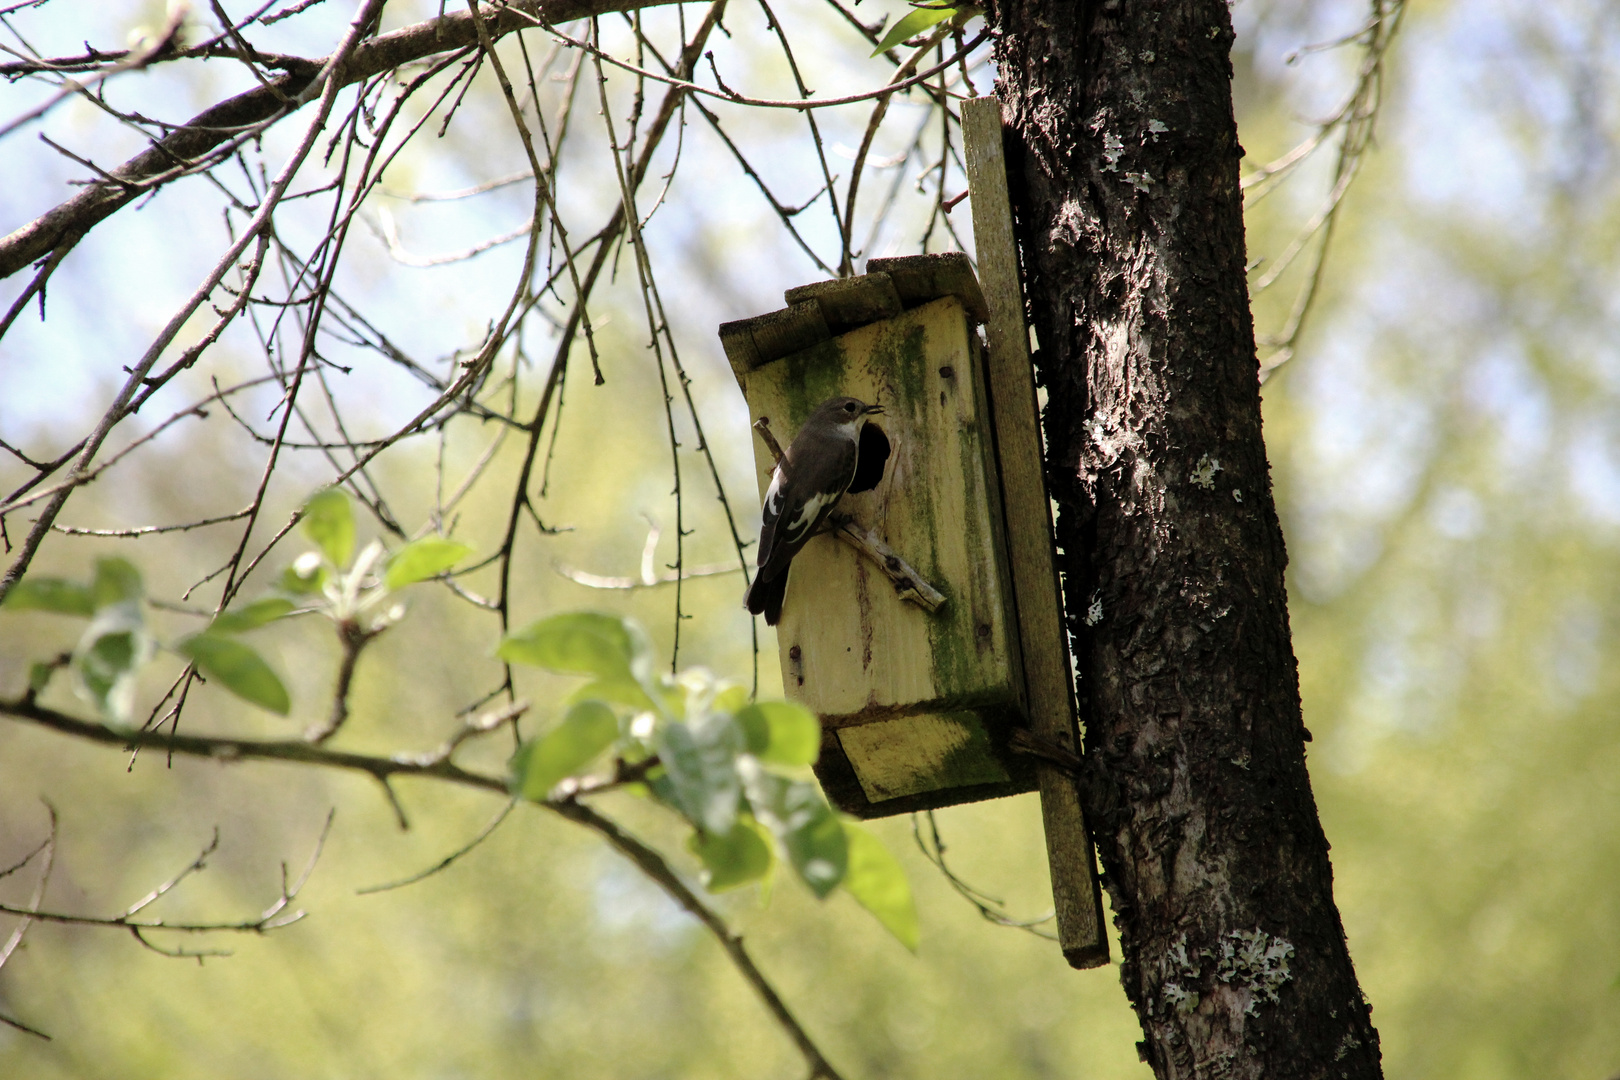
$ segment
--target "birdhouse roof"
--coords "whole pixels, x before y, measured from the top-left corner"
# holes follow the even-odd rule
[[[719,334],[728,359],[740,382],[755,368],[869,324],[894,317],[904,311],[950,295],[957,297],[976,324],[988,321],[988,309],[968,256],[960,252],[869,259],[866,275],[833,279],[787,289],[783,297],[788,307],[769,313],[720,325]]]

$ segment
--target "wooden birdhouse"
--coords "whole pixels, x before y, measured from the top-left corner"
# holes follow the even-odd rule
[[[1061,947],[1072,966],[1106,963],[1108,953],[1092,849],[1074,778],[1081,763],[1066,636],[1059,607],[1053,536],[1004,164],[999,106],[990,98],[962,102],[962,120],[983,291],[967,257],[959,253],[869,260],[866,274],[788,289],[783,310],[720,326],[720,338],[755,422],[757,476],[763,499],[781,453],[818,405],[844,395],[884,407],[863,429],[857,476],[823,533],[811,539],[792,561],[777,631],[785,692],[821,716],[824,736],[816,772],[832,802],[858,817],[878,817],[1040,789]]]
[[[838,506],[852,526],[889,550],[874,558],[832,534],[812,539],[792,564],[778,635],[785,691],[824,719],[824,745],[817,773],[833,802],[860,817],[880,816],[1032,790],[1036,784],[1033,760],[1007,746],[1013,729],[1027,726],[1027,698],[995,438],[978,327],[986,318],[985,302],[966,256],[954,254],[871,261],[868,274],[789,289],[787,309],[722,327],[722,340],[755,419],[785,446],[818,404],[844,394],[885,408],[865,429],[863,460],[877,447],[882,472],[872,489],[846,495]],[[755,448],[762,496],[777,460],[763,436]],[[884,565],[892,556],[912,567],[919,584]]]

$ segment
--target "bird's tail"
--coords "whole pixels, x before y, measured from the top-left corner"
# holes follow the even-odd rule
[[[763,614],[768,625],[775,626],[779,622],[786,589],[788,574],[784,572],[768,580],[762,576],[756,577],[746,593],[744,607],[753,614]]]

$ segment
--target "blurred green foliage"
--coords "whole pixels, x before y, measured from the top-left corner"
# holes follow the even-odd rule
[[[604,782],[650,796],[685,817],[695,830],[684,846],[701,861],[704,886],[715,892],[760,882],[767,896],[778,844],[801,879],[819,899],[842,886],[908,948],[915,950],[918,938],[917,914],[903,870],[868,831],[836,814],[805,770],[820,756],[820,724],[813,712],[791,702],[749,702],[746,688],[696,667],[676,675],[656,674],[651,641],[634,620],[591,612],[550,615],[506,636],[496,651],[501,659],[591,679],[572,694],[565,715],[541,735],[524,742],[513,757],[511,790],[532,801],[577,797],[589,765],[613,748],[613,771]],[[556,790],[567,779],[575,781],[571,790]]]

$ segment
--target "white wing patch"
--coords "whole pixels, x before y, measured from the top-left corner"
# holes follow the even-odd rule
[[[780,527],[785,528],[785,539],[789,544],[796,542],[806,529],[814,525],[823,509],[838,499],[843,492],[816,493],[807,500],[794,520]]]
[[[781,488],[783,481],[783,475],[780,465],[774,469],[771,482],[766,493],[764,501],[765,516],[770,517],[777,517],[780,513]]]

